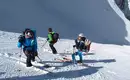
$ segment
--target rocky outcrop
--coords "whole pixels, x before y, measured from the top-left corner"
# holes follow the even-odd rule
[[[122,11],[126,17],[126,18],[130,20],[130,11],[129,7],[128,0],[115,0],[115,1],[117,5]]]

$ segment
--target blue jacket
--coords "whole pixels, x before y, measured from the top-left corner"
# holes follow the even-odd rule
[[[37,51],[37,43],[36,34],[36,30],[34,30],[30,29],[34,32],[34,39],[25,38],[24,42],[20,43],[22,42],[18,42],[18,44],[17,45],[19,49],[21,47],[25,50],[31,50],[31,47],[33,51]]]
[[[22,47],[24,50],[33,51],[37,51],[37,49],[36,45],[35,40],[27,38],[26,38],[24,42],[20,43],[22,42],[18,42],[17,47],[18,45],[18,48]]]

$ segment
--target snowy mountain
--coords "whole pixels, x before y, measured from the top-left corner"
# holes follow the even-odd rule
[[[86,37],[95,42],[101,43],[116,44],[122,45],[123,44],[129,44],[130,38],[129,32],[127,28],[129,24],[126,24],[117,14],[112,8],[108,2],[109,1],[109,2],[113,1],[113,4],[116,5],[114,1],[114,0],[101,0],[97,1],[93,0],[81,0],[83,1],[75,0],[37,0],[20,0],[22,1],[15,0],[11,1],[7,0],[0,0],[0,30],[12,32],[20,32],[26,28],[27,27],[35,28],[37,30],[38,36],[45,37],[46,37],[47,33],[47,29],[48,27],[52,27],[53,29],[61,34],[61,38],[74,39],[77,35],[77,34],[81,32],[85,33]]]
[[[0,39],[0,80],[130,80],[130,63],[129,65],[130,58],[129,49],[130,51],[130,46],[128,45],[130,40],[130,27],[129,29],[130,22],[126,18],[123,13],[118,7],[113,0],[101,0],[97,1],[93,0],[84,0],[80,1],[76,0],[37,0],[23,0],[19,1],[13,0],[12,1],[6,0],[0,0]],[[19,33],[27,27],[36,28],[39,37],[38,38],[38,51],[40,59],[44,62],[38,63],[34,63],[34,65],[39,65],[28,68],[26,67],[24,62],[26,57],[21,50],[17,48],[17,44]],[[75,65],[70,62],[61,62],[54,58],[61,58],[60,54],[61,55],[66,56],[70,59],[73,52],[74,37],[76,39],[78,32],[83,32],[89,39],[93,41],[92,43],[90,52],[86,55],[83,55],[84,65]],[[55,45],[57,50],[60,55],[55,55],[51,53],[49,48],[48,43],[43,47],[42,46],[46,40],[45,36],[47,35],[47,30],[48,26],[54,27],[52,28],[61,34],[61,38]],[[40,68],[38,67],[47,64],[56,68],[54,69],[50,69]],[[35,61],[40,61],[37,57]],[[19,57],[20,53],[22,56],[21,58]]]

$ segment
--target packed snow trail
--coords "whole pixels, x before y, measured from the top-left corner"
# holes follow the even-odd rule
[[[48,64],[52,66],[56,67],[53,71],[52,69],[52,73],[49,73],[45,74],[35,70],[31,68],[25,68],[25,66],[21,66],[21,65],[17,63],[18,61],[10,59],[12,57],[16,57],[14,58],[19,59],[20,48],[19,50],[16,45],[17,41],[17,36],[18,38],[19,34],[15,33],[6,32],[0,31],[0,34],[5,33],[3,36],[0,36],[1,39],[0,44],[3,47],[0,47],[0,79],[15,80],[59,80],[87,80],[85,79],[92,80],[130,80],[130,78],[128,74],[130,74],[130,68],[129,70],[130,64],[129,65],[130,56],[129,52],[130,46],[124,46],[108,44],[104,44],[92,43],[91,49],[89,53],[88,54],[83,56],[84,61],[84,65],[85,64],[90,66],[74,65],[72,63],[60,62],[53,59],[57,58],[61,58],[61,56],[57,55],[52,55],[54,54],[50,53],[50,49],[48,45],[48,42],[42,49],[41,47],[45,40],[44,38],[38,38],[38,42],[39,50],[38,48],[39,56],[43,62],[43,64]],[[75,43],[74,42],[73,40],[69,40],[61,39],[55,46],[57,49],[59,53],[59,54],[67,56],[69,58],[71,58],[71,55],[73,51],[73,47],[71,46]],[[23,56],[21,57],[26,58],[24,54],[21,55]],[[36,58],[37,61],[40,59]],[[14,34],[15,34],[15,38],[14,35]]]

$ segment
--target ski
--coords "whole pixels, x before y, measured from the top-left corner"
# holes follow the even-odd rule
[[[11,57],[13,56],[9,57],[6,57],[11,59],[17,61],[16,63],[17,63],[24,66],[25,67],[27,68],[25,69],[30,69],[30,68],[36,71],[38,71],[45,74],[48,73],[54,73],[52,71],[56,68],[47,64],[42,64],[38,62],[34,61],[36,62],[32,62],[32,66],[30,67],[26,67],[26,59],[21,57],[20,59],[15,57]],[[17,70],[20,71],[22,70]]]
[[[61,57],[63,58],[56,58],[54,59],[60,62],[72,62],[72,60],[66,57]]]
[[[92,67],[87,64],[78,62],[78,61],[75,63],[72,62],[72,59],[66,57],[62,57],[62,59],[56,58],[55,60],[59,61],[60,62],[71,63],[78,66],[90,67]]]

